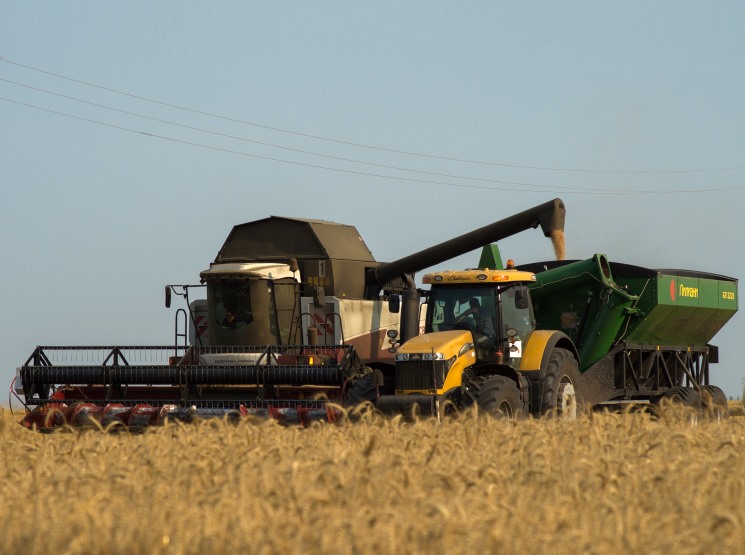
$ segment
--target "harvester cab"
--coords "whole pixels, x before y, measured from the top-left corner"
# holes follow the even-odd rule
[[[298,325],[300,282],[298,270],[292,271],[291,265],[275,263],[255,263],[233,264],[212,264],[210,269],[201,272],[200,276],[207,286],[207,321],[210,345],[260,345],[264,344],[287,345],[298,344]]]

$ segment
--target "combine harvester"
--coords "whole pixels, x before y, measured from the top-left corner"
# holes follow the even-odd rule
[[[184,297],[188,308],[177,311],[174,346],[37,347],[17,373],[14,389],[28,411],[21,424],[39,429],[97,421],[104,425],[144,426],[162,423],[166,418],[188,420],[195,417],[259,415],[275,417],[286,423],[305,424],[313,420],[334,420],[336,413],[329,403],[352,404],[395,392],[394,355],[387,338],[393,335],[407,340],[420,332],[419,296],[414,285],[413,273],[522,231],[541,226],[546,236],[563,232],[565,211],[563,203],[557,199],[388,264],[377,263],[354,227],[322,221],[273,217],[235,226],[209,268],[201,273],[201,285],[167,285],[166,306],[174,294]],[[396,298],[402,292],[407,309],[400,315],[389,310],[388,298]],[[207,299],[188,302],[193,287],[206,287]]]

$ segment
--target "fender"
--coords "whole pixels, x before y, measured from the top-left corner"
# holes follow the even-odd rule
[[[563,348],[571,352],[575,358],[579,362],[578,350],[570,338],[561,331],[551,330],[534,330],[528,338],[527,345],[523,347],[523,355],[520,366],[520,371],[525,373],[528,378],[532,380],[538,379],[544,377],[550,355],[554,348]]]
[[[447,373],[442,389],[438,390],[437,394],[442,394],[447,391],[454,388],[459,388],[462,384],[462,377],[465,369],[473,365],[476,361],[476,354],[472,341],[463,345],[460,350],[454,363]]]

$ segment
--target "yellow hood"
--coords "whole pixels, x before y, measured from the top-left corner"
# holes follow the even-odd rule
[[[450,331],[435,332],[422,335],[412,338],[402,345],[397,351],[397,353],[431,353],[432,351],[442,353],[445,360],[457,355],[462,346],[466,343],[472,343],[473,339],[470,332],[462,330],[454,330]]]

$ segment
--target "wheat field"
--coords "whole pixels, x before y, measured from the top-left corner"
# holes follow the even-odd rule
[[[713,422],[670,410],[656,420],[645,414],[589,414],[571,422],[552,420],[504,421],[468,414],[455,419],[408,422],[367,417],[352,424],[319,425],[306,429],[281,427],[273,422],[251,421],[234,424],[222,421],[169,425],[140,434],[81,431],[43,435],[23,429],[4,410],[0,415],[1,462],[0,485],[0,553],[60,553],[624,553],[745,553],[745,417]]]

